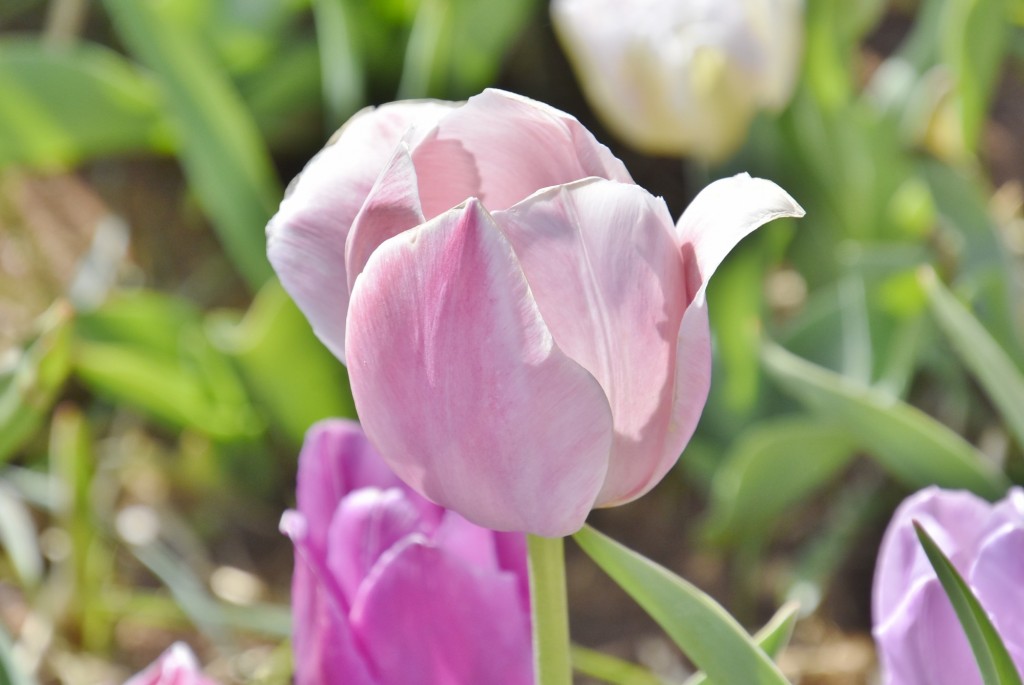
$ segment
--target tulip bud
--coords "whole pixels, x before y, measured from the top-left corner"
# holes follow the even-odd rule
[[[144,670],[126,681],[125,685],[219,685],[215,681],[203,675],[195,656],[189,647],[185,643],[177,642],[169,648],[152,664]]]
[[[529,685],[532,681],[532,656],[525,540],[523,535],[496,533],[471,524],[459,515],[427,502],[391,473],[355,423],[331,419],[310,428],[299,460],[297,510],[286,512],[280,526],[295,544],[295,569],[292,588],[295,685],[342,683],[353,685],[458,685],[462,683],[493,683],[497,685]]]
[[[584,94],[605,125],[626,143],[647,154],[690,155],[717,162],[735,151],[742,143],[753,115],[760,109],[779,110],[788,102],[797,76],[802,39],[802,0],[553,0],[551,10],[556,31],[583,88]]]
[[[1005,499],[993,505],[967,492],[928,487],[906,500],[897,510],[885,534],[876,567],[873,592],[873,630],[881,661],[884,685],[981,685],[981,676],[963,628],[915,533],[913,521],[920,523],[955,566],[986,611],[1020,671],[1024,666],[1024,521],[1024,490],[1014,487]]]

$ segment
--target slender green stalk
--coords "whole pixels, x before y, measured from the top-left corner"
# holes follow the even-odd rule
[[[529,571],[533,633],[535,676],[535,685],[571,685],[572,680],[563,539],[528,535]]]

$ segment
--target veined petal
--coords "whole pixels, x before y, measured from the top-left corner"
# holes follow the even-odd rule
[[[456,511],[480,526],[553,536],[571,533],[581,526],[605,478],[612,433],[611,410],[599,382],[558,347],[542,317],[511,246],[478,201],[474,200],[385,242],[373,254],[353,288],[347,349],[353,394],[367,434],[400,477],[431,500]]]
[[[683,262],[675,244],[672,220],[664,203],[638,186],[599,179],[591,179],[542,191],[504,212],[493,215],[515,250],[542,314],[560,348],[599,380],[611,404],[615,434],[609,469],[598,503],[644,485],[666,447],[664,442],[672,417],[678,333],[686,304]]]
[[[493,210],[508,208],[539,189],[594,176],[629,182],[633,182],[623,164],[573,117],[541,103],[499,90],[488,89],[445,117],[413,147],[413,159],[419,175],[423,211],[429,219],[473,196]]]
[[[409,151],[404,143],[398,143],[392,157],[386,165],[369,193],[363,206],[353,223],[346,248],[346,264],[349,288],[353,287],[356,277],[360,274],[373,251],[387,239],[424,222],[424,216],[420,205],[417,176]]]
[[[351,225],[378,175],[391,156],[396,145],[410,127],[429,126],[456,104],[440,102],[403,102],[365,109],[353,116],[325,148],[316,155],[290,186],[278,212],[267,225],[268,257],[283,285],[309,320],[316,334],[333,353],[344,361],[345,320],[348,302],[347,274],[345,260],[346,242]]]
[[[751,177],[746,173],[713,182],[703,189],[686,209],[677,224],[676,231],[687,267],[687,292],[690,297],[704,296],[700,290],[728,254],[744,237],[763,224],[780,217],[801,217],[805,212],[786,192],[770,181]]]
[[[711,383],[711,339],[706,304],[702,298],[691,303],[684,314],[676,344],[674,372],[669,419],[660,451],[641,461],[613,463],[612,469],[617,469],[615,478],[609,476],[598,500],[598,506],[617,506],[637,499],[657,485],[679,459],[681,453],[692,436],[704,409]]]
[[[529,685],[532,681],[531,638],[527,614],[520,605],[514,588],[516,580],[512,573],[479,572],[439,548],[411,540],[378,569],[353,608],[353,624],[363,638],[381,683],[401,683],[405,685],[463,685],[469,683],[486,683],[496,685]]]

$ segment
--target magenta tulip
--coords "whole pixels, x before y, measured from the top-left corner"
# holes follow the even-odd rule
[[[487,530],[427,501],[401,482],[387,467],[355,423],[333,419],[311,427],[299,460],[297,510],[285,513],[281,525],[296,547],[292,590],[295,685],[461,685],[467,683],[529,685],[532,681],[532,658],[525,536]]]
[[[187,645],[179,642],[169,648],[152,664],[144,670],[126,681],[125,685],[218,685],[217,682],[203,675],[195,656]]]
[[[914,531],[913,520],[919,522],[960,572],[991,619],[1019,670],[1024,666],[1024,490],[1015,487],[1005,499],[993,505],[969,493],[930,487],[910,497],[898,508],[882,542],[874,579],[873,602],[874,634],[881,661],[884,685],[979,685],[983,682],[965,633]]]
[[[703,291],[709,277],[731,248],[754,228],[776,217],[802,215],[799,205],[773,183],[743,175],[716,182],[703,191],[674,226],[664,202],[634,184],[622,164],[570,115],[522,97],[491,89],[461,105],[421,103],[391,105],[358,114],[301,175],[268,228],[269,256],[284,284],[327,345],[348,364],[354,398],[366,433],[398,476],[424,496],[487,528],[558,537],[579,530],[591,508],[630,502],[655,486],[677,460],[703,410],[710,379],[710,338]]]

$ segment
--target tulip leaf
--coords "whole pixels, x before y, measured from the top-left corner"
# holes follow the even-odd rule
[[[782,685],[788,682],[766,653],[755,643],[738,622],[708,595],[678,576],[586,525],[573,536],[582,549],[660,625],[691,660],[714,681],[720,683],[743,683],[753,685]]]
[[[786,602],[773,616],[753,637],[758,646],[770,657],[776,658],[786,646],[791,638],[799,614],[800,606],[797,602]],[[685,681],[683,685],[710,685],[712,681],[703,673],[697,673]]]
[[[173,3],[132,0],[105,0],[105,5],[120,35],[133,53],[155,72],[167,98],[168,113],[178,139],[181,159],[192,188],[210,216],[228,256],[252,288],[256,289],[268,279],[272,272],[265,254],[264,227],[276,208],[281,192],[271,160],[255,123],[234,86],[207,46],[169,10]]]
[[[262,288],[242,320],[232,320],[228,314],[208,317],[206,327],[212,341],[223,352],[234,359],[253,395],[274,422],[296,446],[301,445],[307,429],[318,420],[330,417],[356,417],[346,369],[316,338],[306,320],[275,278]]]
[[[664,681],[654,674],[640,666],[607,654],[577,645],[572,645],[571,650],[572,663],[574,671],[583,675],[614,685],[665,685]]]
[[[365,89],[362,60],[352,36],[359,29],[353,23],[347,0],[313,0],[312,4],[314,13],[320,54],[322,93],[331,126],[339,126],[362,106],[365,100]]]
[[[43,332],[21,355],[8,379],[0,378],[0,463],[6,461],[32,437],[42,425],[70,371],[72,311],[66,303],[58,302],[41,319]]]
[[[58,49],[28,38],[5,38],[0,41],[0,122],[0,167],[17,163],[37,168],[63,167],[96,156],[140,150],[167,149],[168,143],[160,106],[160,93],[154,82],[124,58],[106,47],[87,43]]]
[[[967,488],[982,496],[997,498],[1009,487],[1009,480],[989,459],[953,431],[914,407],[885,392],[860,384],[800,358],[775,344],[766,343],[761,354],[767,370],[784,389],[814,412],[841,423],[862,448],[869,452],[893,477],[913,489],[935,484],[950,488]]]
[[[756,424],[741,434],[715,474],[711,494],[711,510],[706,531],[713,538],[723,542],[763,536],[787,508],[797,503],[836,476],[850,460],[856,451],[856,443],[840,425],[807,416],[797,416],[767,421]]]
[[[1014,663],[1001,638],[984,609],[960,574],[919,522],[915,521],[914,526],[926,554],[950,600],[969,641],[985,685],[1021,685],[1022,681]]]
[[[928,301],[935,319],[966,365],[976,377],[1007,423],[1019,445],[1024,446],[1024,376],[1019,368],[972,314],[939,280],[932,269],[921,271],[920,280],[928,296]]]

